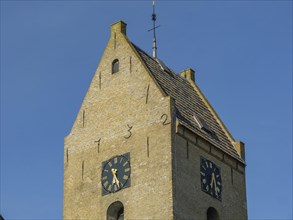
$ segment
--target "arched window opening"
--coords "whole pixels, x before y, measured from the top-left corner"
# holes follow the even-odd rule
[[[117,201],[113,203],[108,207],[107,214],[107,220],[124,220],[124,208],[123,204],[119,201]]]
[[[216,209],[212,207],[209,207],[207,211],[207,220],[220,220],[219,215]]]
[[[116,59],[112,62],[112,74],[119,72],[119,61],[120,60]]]

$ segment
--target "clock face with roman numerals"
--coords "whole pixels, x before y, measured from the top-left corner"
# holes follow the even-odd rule
[[[130,155],[128,152],[127,154],[115,156],[106,161],[105,160],[102,164],[102,174],[101,178],[102,188],[102,195],[105,195],[110,193],[114,193],[122,189],[130,186]]]
[[[222,186],[221,171],[219,167],[214,163],[211,161],[201,157],[200,171],[201,177],[201,190],[207,193],[213,197],[221,201],[222,197]]]

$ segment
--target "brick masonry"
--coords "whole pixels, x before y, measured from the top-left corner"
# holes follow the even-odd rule
[[[64,178],[64,202],[63,215],[64,219],[105,219],[108,206],[116,200],[123,202],[125,209],[125,219],[160,218],[169,219],[173,217],[172,208],[172,194],[171,137],[171,124],[163,125],[166,116],[169,123],[171,119],[170,98],[163,95],[145,69],[128,42],[124,34],[119,30],[121,23],[117,23],[112,26],[110,39],[92,81],[70,133],[65,139]],[[101,196],[101,163],[115,155],[119,155],[130,152],[131,162],[131,187],[122,190],[105,196]],[[119,58],[120,66],[119,72],[112,74],[111,69],[112,61]],[[147,151],[147,139],[149,139],[149,158]],[[82,179],[82,161],[84,161],[84,173]],[[128,125],[132,126],[130,138],[126,139],[130,134]]]
[[[175,117],[174,100],[166,95],[157,84],[126,36],[126,24],[120,21],[112,25],[110,38],[69,135],[64,139],[64,184],[63,219],[106,219],[107,208],[115,201],[121,201],[124,206],[124,219],[206,219],[206,210],[211,205],[218,210],[221,219],[247,219],[245,183],[245,169],[244,165],[211,145],[185,128],[178,124]],[[130,152],[131,174],[131,186],[114,193],[102,196],[101,176],[102,170],[102,162],[116,155],[121,155]],[[200,186],[199,166],[200,156],[214,161],[221,169],[223,181],[223,198],[221,202],[201,191]],[[119,72],[112,74],[112,63],[115,59],[119,59]],[[188,144],[188,156],[186,151]]]
[[[215,148],[207,142],[203,140],[199,137],[190,133],[187,129],[180,127],[175,135],[173,171],[173,175],[176,176],[173,186],[175,189],[174,204],[174,217],[177,219],[206,219],[206,212],[209,207],[214,207],[218,212],[221,219],[247,219],[246,187],[245,184],[245,169],[244,165],[231,157]],[[212,161],[221,168],[222,183],[223,187],[222,196],[222,202],[212,197],[201,190],[200,171],[200,157],[203,157]],[[187,154],[187,147],[188,149],[188,157]]]

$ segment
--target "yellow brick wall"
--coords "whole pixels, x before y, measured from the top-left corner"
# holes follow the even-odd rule
[[[180,126],[177,130],[178,132],[175,136],[173,172],[175,176],[174,186],[175,190],[174,201],[174,217],[177,219],[207,219],[207,210],[209,207],[213,207],[218,211],[220,219],[247,219],[246,189],[245,184],[245,180],[244,165],[229,156],[218,150],[208,143],[203,140],[199,137]],[[221,169],[222,183],[222,200],[220,201],[212,197],[201,190],[200,163],[200,157],[203,157],[214,162]]]
[[[64,186],[63,219],[105,219],[107,210],[110,204],[116,201],[120,201],[124,204],[125,219],[206,219],[206,211],[210,205],[218,210],[221,219],[247,219],[247,212],[245,184],[245,169],[244,165],[215,148],[191,132],[177,124],[173,117],[175,113],[173,101],[161,91],[128,41],[126,35],[126,25],[122,22],[117,22],[111,26],[111,33],[110,38],[69,135],[64,140]],[[131,178],[131,186],[115,193],[102,196],[101,175],[102,162],[116,155],[121,155],[130,152]],[[200,174],[200,156],[211,160],[221,167],[223,186],[222,198],[221,202],[201,191]],[[112,74],[111,64],[114,59],[119,59],[120,69],[118,73]],[[129,127],[131,127],[131,137],[126,139],[129,135]],[[188,142],[188,156],[186,150]],[[231,179],[233,175],[233,184]]]
[[[63,215],[64,219],[105,219],[107,209],[112,202],[121,201],[124,205],[125,219],[158,218],[168,219],[172,218],[172,197],[171,134],[171,124],[164,125],[161,116],[164,114],[168,115],[168,123],[171,119],[171,113],[170,98],[163,95],[150,76],[129,44],[120,27],[124,23],[118,22],[112,26],[111,37],[103,55],[70,133],[65,139],[64,155],[64,200]],[[101,194],[101,163],[115,155],[119,155],[130,152],[131,174],[131,186],[115,193],[103,196]],[[118,73],[111,74],[111,64],[114,59],[119,59],[120,69]],[[128,140],[124,137],[129,135],[128,126],[133,126],[131,130],[132,135]],[[149,145],[149,158],[147,151],[147,138]],[[83,177],[82,179],[82,162],[84,166]],[[100,143],[96,142],[100,139]]]

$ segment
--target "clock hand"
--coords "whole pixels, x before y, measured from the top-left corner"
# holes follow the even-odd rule
[[[116,183],[116,178],[115,180],[116,174],[116,172],[114,168],[112,168],[111,171],[113,176],[112,180],[112,184]]]
[[[212,172],[211,182],[210,183],[210,187],[213,188],[213,174]]]
[[[215,193],[217,197],[218,195],[218,188],[216,184],[215,174],[213,172],[212,174],[212,183],[211,184],[213,183],[215,187]],[[211,187],[212,187],[213,186],[211,186]]]
[[[119,181],[116,175],[114,176],[116,185],[119,187],[120,182]]]
[[[212,179],[210,185],[212,189],[213,187],[214,184],[216,189],[216,183],[214,173],[212,173]]]
[[[116,175],[117,171],[118,170],[113,168],[111,171],[112,171],[113,177],[112,184],[115,184],[119,187],[120,182],[119,181]]]

